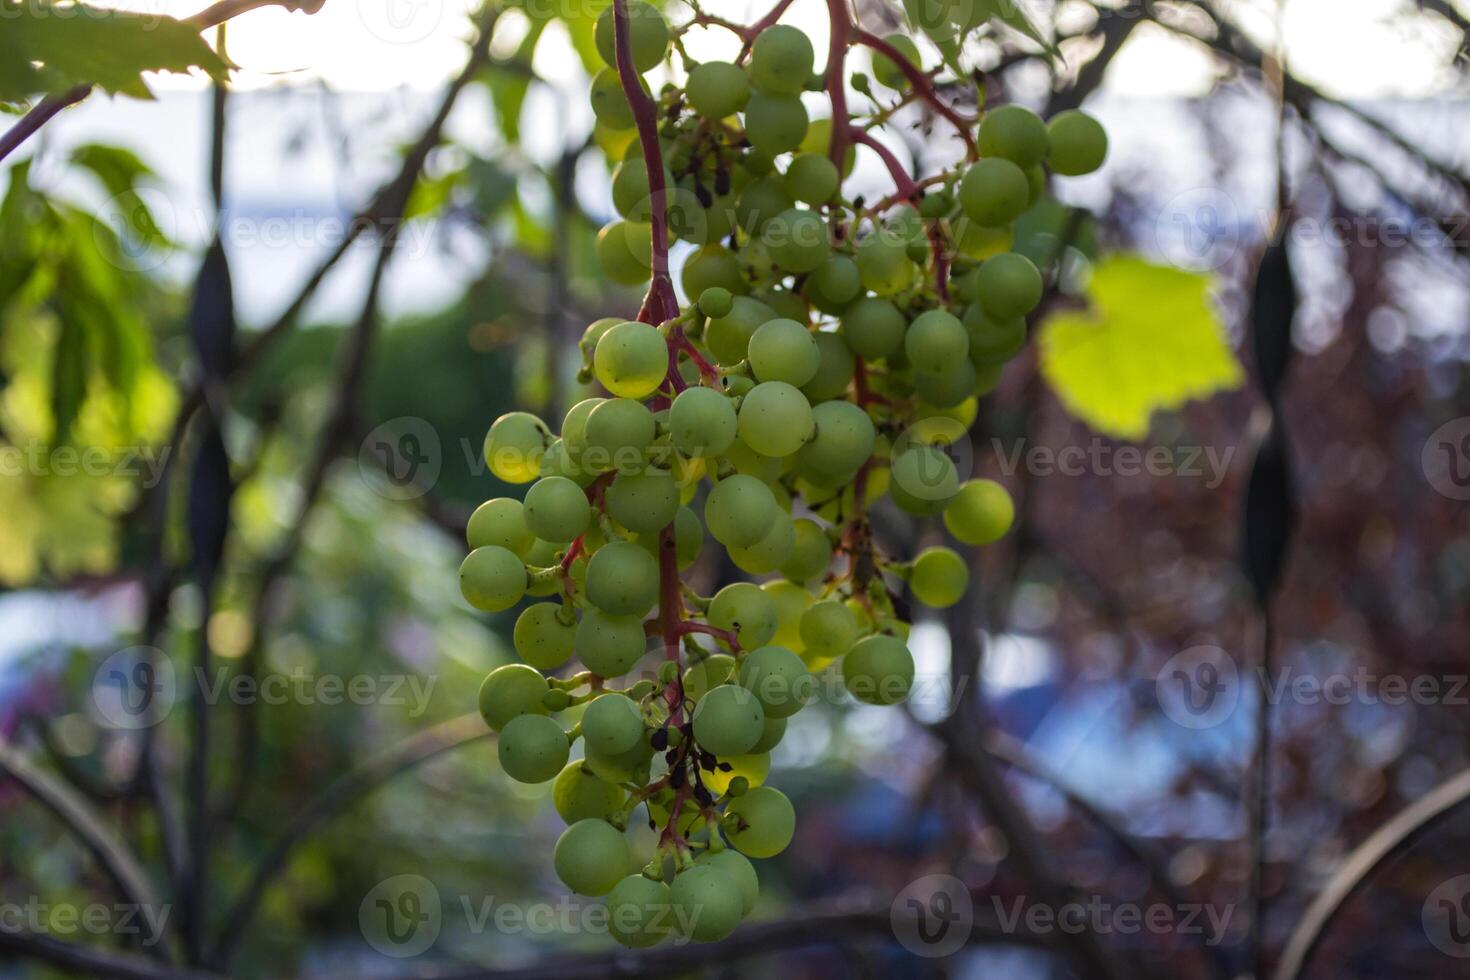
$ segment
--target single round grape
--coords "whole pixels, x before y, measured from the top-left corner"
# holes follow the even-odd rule
[[[911,688],[914,676],[914,664],[912,656],[904,642],[896,637],[880,634],[867,637],[859,641],[843,658],[842,669],[845,686],[857,700],[874,705],[893,705],[905,700]]]
[[[553,864],[558,877],[571,891],[590,896],[599,896],[608,893],[625,875],[631,859],[630,851],[623,833],[604,820],[586,819],[574,823],[563,832],[554,847]]]
[[[580,487],[589,486],[596,478],[597,474],[584,469],[581,464],[580,453],[574,454],[563,439],[555,439],[542,457],[540,473],[542,478],[554,477],[568,479]]]
[[[585,428],[583,462],[587,468],[604,472],[613,470],[624,471],[641,469],[645,459],[645,449],[653,442],[655,434],[655,422],[649,409],[639,401],[614,397],[596,406],[588,416]]]
[[[934,309],[922,313],[909,325],[904,342],[905,352],[909,363],[919,370],[938,371],[957,361],[965,361],[968,357],[968,334],[960,320],[945,310]]]
[[[644,654],[647,642],[641,618],[637,616],[616,616],[607,614],[596,608],[584,609],[575,633],[574,646],[577,655],[585,666],[599,677],[609,678],[625,675]]]
[[[857,301],[844,311],[841,318],[841,333],[848,346],[860,357],[866,360],[874,360],[886,357],[903,346],[907,324],[903,315],[890,300],[873,297],[866,297]]]
[[[962,321],[968,331],[970,343],[970,359],[977,367],[1005,363],[1015,356],[1024,346],[1027,335],[1027,323],[1023,316],[1005,319],[994,319],[985,313],[983,305],[976,301],[966,311]]]
[[[513,631],[513,643],[517,653],[526,663],[540,670],[553,670],[567,661],[572,654],[576,626],[574,619],[568,620],[560,604],[548,602],[529,605],[517,619]]]
[[[497,749],[499,761],[503,771],[518,782],[534,784],[554,779],[567,763],[569,748],[568,736],[559,723],[544,715],[523,714],[510,720],[499,734]]]
[[[756,38],[751,48],[750,71],[751,81],[759,89],[765,92],[793,95],[802,92],[812,76],[815,54],[811,42],[804,32],[790,25],[777,24],[763,30]]]
[[[596,249],[599,265],[610,280],[621,285],[634,286],[646,283],[651,276],[651,232],[648,225],[615,220],[601,229],[596,240]]]
[[[822,312],[833,314],[841,313],[862,291],[861,276],[855,261],[846,255],[832,255],[807,278],[803,287],[809,300]]]
[[[611,187],[614,208],[623,218],[646,224],[651,222],[652,212],[651,189],[646,163],[639,153],[621,162],[613,173]],[[672,188],[675,182],[672,175],[665,167],[665,188]]]
[[[683,675],[684,696],[696,702],[701,699],[712,689],[731,681],[735,674],[737,667],[736,659],[731,655],[716,653],[690,667]]]
[[[887,56],[874,52],[872,59],[872,67],[874,78],[881,84],[891,89],[905,91],[911,84],[907,76],[895,61]],[[903,56],[914,68],[922,70],[922,59],[918,46],[905,34],[891,34],[883,39]]]
[[[769,487],[756,477],[737,474],[721,479],[709,493],[705,505],[705,523],[715,539],[727,547],[749,547],[760,541],[777,515],[779,508]]]
[[[771,259],[778,268],[786,272],[799,274],[811,272],[822,265],[830,254],[829,230],[826,223],[812,211],[793,208],[777,214],[761,230],[761,239]]]
[[[589,602],[608,615],[642,617],[659,600],[659,564],[649,553],[632,542],[620,541],[605,545],[592,555],[587,567],[586,580],[586,594]]]
[[[639,707],[627,696],[617,693],[609,693],[597,697],[586,706],[581,719],[582,734],[587,746],[600,754],[617,755],[632,749],[645,734],[645,727]]]
[[[579,344],[580,349],[589,355],[595,350],[596,343],[605,332],[613,326],[626,321],[621,317],[604,317],[593,322],[585,329]]]
[[[700,746],[717,756],[738,755],[746,753],[758,740],[763,730],[765,713],[759,700],[747,689],[731,684],[714,687],[697,702],[692,719],[694,735]]]
[[[959,201],[965,213],[972,221],[987,227],[996,227],[1008,224],[1025,212],[1030,202],[1030,186],[1024,171],[1011,161],[996,156],[979,161],[970,168],[961,180],[958,190]]]
[[[738,437],[725,452],[725,460],[731,464],[739,474],[753,476],[767,483],[775,483],[786,471],[786,461],[757,453]],[[747,379],[741,379],[747,382],[745,393],[747,394],[754,384]]]
[[[482,683],[478,693],[478,704],[481,715],[490,729],[498,732],[513,718],[526,714],[546,714],[542,701],[549,689],[548,681],[536,670],[523,664],[508,664],[491,671]]]
[[[926,445],[917,445],[902,452],[892,461],[889,489],[890,494],[901,509],[916,516],[928,516],[939,513],[958,492],[959,482],[953,461],[942,450]]]
[[[541,458],[553,438],[544,423],[536,416],[523,412],[513,412],[499,416],[492,425],[484,441],[483,454],[491,473],[504,482],[515,484],[532,482],[539,474]]]
[[[969,582],[969,568],[961,556],[949,547],[936,546],[923,550],[915,559],[909,582],[912,594],[921,603],[932,608],[944,609],[954,605],[963,598]]]
[[[569,409],[564,418],[561,433],[563,442],[568,450],[574,454],[579,455],[586,445],[585,436],[587,418],[594,409],[608,400],[600,397],[594,397],[581,400]]]
[[[644,323],[628,321],[611,328],[598,341],[594,357],[594,372],[598,381],[614,395],[636,399],[643,399],[654,393],[663,382],[669,366],[667,342],[657,329]]]
[[[809,519],[803,518],[793,522],[795,539],[792,557],[780,568],[781,574],[794,582],[807,582],[825,573],[830,565],[833,547],[821,525]]]
[[[608,514],[622,526],[640,534],[654,534],[674,520],[679,507],[680,497],[678,486],[668,471],[654,468],[638,473],[620,473],[608,488],[605,497]]]
[[[917,269],[908,254],[908,243],[891,229],[884,228],[859,241],[855,249],[855,259],[863,287],[881,296],[891,296],[908,288],[913,281]]]
[[[671,888],[661,881],[654,881],[640,874],[626,876],[609,893],[606,900],[609,934],[623,946],[636,949],[648,948],[656,945],[672,934],[673,918]]]
[[[1030,194],[1028,207],[1033,206],[1042,200],[1046,195],[1048,187],[1048,180],[1046,172],[1042,166],[1035,166],[1026,170]]]
[[[762,584],[760,588],[775,604],[777,616],[777,628],[770,641],[774,645],[780,646],[799,654],[804,651],[799,628],[800,618],[815,601],[814,596],[806,589],[789,581],[777,580]]]
[[[604,781],[618,784],[630,782],[645,784],[648,780],[651,767],[650,763],[654,753],[649,740],[643,739],[631,749],[619,755],[605,755],[594,750],[586,751],[583,762],[589,773]]]
[[[788,798],[778,790],[768,786],[760,786],[733,800],[727,808],[726,813],[736,815],[743,827],[728,835],[732,845],[748,857],[767,858],[780,854],[789,844],[795,831],[795,812]]]
[[[736,206],[736,217],[740,227],[751,232],[758,232],[775,216],[792,207],[794,202],[785,192],[783,179],[773,174],[751,181],[740,191]]]
[[[589,94],[589,101],[598,122],[610,130],[626,130],[634,127],[635,119],[632,109],[622,88],[617,71],[607,67],[593,77]]]
[[[1024,170],[1035,167],[1046,159],[1050,149],[1050,139],[1046,125],[1038,115],[1023,106],[1010,105],[994,108],[986,113],[978,132],[978,148],[983,156],[1005,158]]]
[[[963,483],[954,499],[946,506],[944,513],[944,525],[957,540],[970,545],[986,545],[997,541],[1007,533],[1014,519],[1014,503],[1004,487],[994,481],[978,479]]]
[[[747,137],[754,148],[773,157],[797,149],[806,135],[810,124],[808,112],[799,96],[766,92],[757,90],[751,93],[745,109],[745,124]],[[772,178],[780,186],[781,178]]]
[[[725,316],[711,319],[705,332],[705,340],[718,363],[725,366],[737,365],[746,358],[750,339],[758,327],[775,317],[775,313],[764,302],[745,296],[734,296],[730,313]]]
[[[700,64],[691,69],[685,89],[685,94],[691,106],[701,115],[710,119],[723,119],[735,114],[744,108],[750,96],[750,85],[749,78],[744,69],[728,62],[713,61]]]
[[[581,759],[568,764],[553,781],[552,796],[554,807],[565,823],[570,824],[586,819],[604,819],[619,810],[626,803],[627,793],[621,787],[604,781],[586,769]]]
[[[815,406],[812,411],[815,429],[814,438],[800,449],[799,456],[802,462],[820,471],[824,471],[845,478],[853,474],[872,455],[876,439],[876,431],[871,419],[865,410],[848,401],[828,401]]]
[[[778,646],[763,646],[746,654],[741,664],[739,675],[739,684],[756,695],[766,715],[773,717],[788,717],[798,712],[815,693],[815,681],[801,659],[789,650]]]
[[[757,294],[757,298],[771,308],[777,318],[790,319],[805,323],[810,319],[809,309],[803,296],[790,290],[771,287]]]
[[[686,455],[693,456],[714,457],[722,455],[735,440],[737,427],[736,413],[729,397],[711,388],[697,386],[686,389],[675,398],[670,407],[668,422],[673,445]]]
[[[749,754],[763,754],[768,753],[780,743],[786,731],[788,719],[767,717],[761,737],[751,749]]]
[[[677,874],[670,891],[675,927],[688,938],[698,942],[713,942],[725,938],[739,926],[744,910],[744,901],[740,885],[724,871],[713,865],[696,866]]]
[[[462,563],[459,574],[460,585],[463,596],[474,608],[488,612],[499,612],[511,608],[524,596],[527,586],[527,574],[521,558],[507,549],[495,545],[472,550]]]
[[[835,164],[825,155],[818,153],[798,153],[793,158],[787,169],[784,179],[786,191],[794,200],[811,205],[822,205],[832,200],[839,190],[840,178]]]
[[[977,279],[980,290],[980,301],[986,314],[998,320],[1005,320],[1026,315],[1036,308],[1042,298],[1044,286],[1041,274],[1031,260],[1016,252],[1006,252],[985,261],[978,270]]]
[[[468,520],[466,531],[467,543],[472,550],[480,547],[495,546],[504,548],[523,558],[534,543],[535,537],[525,524],[522,502],[511,498],[496,498],[479,505]]]
[[[697,304],[701,313],[707,317],[720,317],[728,315],[733,307],[733,293],[728,289],[721,286],[709,286],[698,293]]]
[[[840,398],[844,395],[852,381],[855,373],[855,357],[839,334],[819,330],[812,335],[818,350],[818,367],[812,378],[800,388],[811,404]]]
[[[727,875],[736,885],[742,897],[742,914],[747,915],[752,911],[759,897],[759,881],[757,873],[751,862],[736,850],[727,847],[717,851],[706,851],[695,860],[696,867],[703,866],[715,868]]]
[[[798,387],[807,383],[815,375],[820,363],[820,351],[811,331],[805,324],[789,319],[773,319],[760,326],[751,337],[748,350],[748,359],[757,379],[762,382],[779,381]]]
[[[755,451],[767,456],[782,457],[793,455],[814,433],[810,402],[796,387],[780,380],[759,383],[745,396],[738,413],[738,430],[742,439]]]
[[[769,529],[759,542],[747,548],[729,548],[729,556],[737,567],[751,575],[764,575],[775,571],[789,559],[794,549],[795,542],[793,521],[783,512],[777,514]]]
[[[708,612],[708,621],[717,628],[736,631],[740,645],[746,650],[766,645],[775,634],[777,623],[777,609],[771,598],[756,585],[746,582],[736,582],[721,588],[712,599]]]
[[[555,543],[570,542],[585,530],[591,518],[591,509],[583,489],[571,480],[559,475],[540,479],[528,490],[524,504],[525,522],[536,537]]]
[[[915,370],[912,378],[915,390],[927,405],[946,409],[955,407],[974,395],[977,387],[977,371],[971,360],[954,360],[947,363],[937,371]]]
[[[1108,137],[1105,129],[1095,118],[1080,110],[1069,110],[1054,117],[1048,126],[1051,146],[1048,162],[1053,172],[1065,176],[1080,176],[1095,172],[1102,167],[1108,155]]]
[[[669,27],[659,10],[643,0],[629,0],[627,7],[630,49],[634,67],[638,73],[648,72],[662,60],[668,51],[671,37]],[[594,31],[595,45],[604,63],[616,69],[615,25],[612,6],[608,6],[597,19]]]
[[[739,259],[729,248],[718,242],[712,242],[701,247],[688,257],[681,272],[681,283],[687,296],[700,297],[707,289],[722,288],[733,294],[740,294],[747,291]]]
[[[847,653],[859,637],[859,627],[855,617],[843,602],[829,598],[815,603],[803,613],[799,627],[809,661],[829,662]]]

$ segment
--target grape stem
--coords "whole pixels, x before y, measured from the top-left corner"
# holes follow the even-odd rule
[[[725,643],[733,652],[737,652],[741,649],[736,631],[719,628],[707,623],[685,620],[676,625],[679,635],[702,634],[711,636]]]
[[[846,6],[846,0],[827,0],[830,23],[830,40],[826,80],[826,87],[832,108],[832,124],[829,148],[829,158],[841,174],[844,166],[849,137],[849,130],[845,86],[845,58],[852,26]]]
[[[776,23],[791,5],[794,0],[779,0],[773,9],[748,29],[745,42],[736,60],[737,64],[743,63],[749,55],[755,39],[762,31]]]
[[[979,155],[973,134],[973,128],[977,123],[976,119],[961,114],[945,103],[939,96],[930,77],[923,72],[903,54],[886,41],[860,28],[853,35],[853,39],[858,43],[871,48],[894,63],[914,87],[916,92],[942,116],[952,124],[965,143],[968,159],[978,159]]]
[[[889,148],[863,130],[848,126],[849,137],[855,142],[870,148],[881,158],[888,170],[895,184],[897,197],[901,200],[917,200],[922,194],[921,188],[907,172],[901,163]]]

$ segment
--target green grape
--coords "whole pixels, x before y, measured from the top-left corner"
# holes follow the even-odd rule
[[[810,404],[797,388],[781,380],[758,383],[744,398],[738,413],[738,430],[741,438],[755,451],[767,456],[782,457],[793,455],[813,434],[813,424]]]
[[[644,654],[647,642],[641,618],[637,616],[620,616],[610,615],[595,608],[585,609],[575,632],[574,647],[577,655],[585,666],[599,677],[607,678],[625,675]]]
[[[731,291],[721,286],[712,286],[704,289],[698,294],[697,304],[701,313],[707,317],[722,317],[728,315],[733,307],[733,295]]]
[[[627,801],[627,793],[619,786],[605,782],[586,769],[582,759],[568,764],[554,780],[552,791],[553,804],[560,817],[569,825],[584,819],[605,819],[619,810]]]
[[[978,268],[977,279],[980,290],[980,302],[986,314],[998,320],[1006,320],[1026,315],[1036,308],[1042,298],[1044,286],[1041,274],[1031,260],[1015,252],[1007,252],[987,260]]]
[[[763,754],[768,753],[778,745],[784,736],[787,728],[787,719],[767,717],[760,739],[750,750],[751,754]]]
[[[944,310],[934,309],[922,313],[909,325],[904,341],[905,353],[910,364],[922,371],[938,371],[953,363],[966,361],[968,357],[968,335],[960,320]]]
[[[720,480],[708,494],[705,505],[705,522],[711,535],[725,547],[749,547],[760,541],[779,512],[779,508],[769,487],[757,478],[741,474],[736,474]]]
[[[777,381],[796,386],[804,385],[814,377],[820,363],[820,351],[811,331],[805,324],[789,319],[773,319],[760,326],[752,336],[748,348],[748,359],[757,379],[762,382]]]
[[[620,317],[607,317],[596,320],[585,329],[579,344],[580,349],[589,356],[595,349],[596,343],[607,330],[616,325],[626,321]]]
[[[752,181],[740,192],[735,209],[736,216],[741,228],[752,233],[758,232],[775,216],[791,208],[794,202],[785,192],[783,181],[777,176],[769,175]]]
[[[542,420],[526,412],[512,412],[500,416],[492,425],[484,441],[483,454],[491,473],[503,481],[514,484],[527,483],[536,479],[539,474],[541,458],[553,438]]]
[[[528,566],[542,568],[549,567],[557,561],[558,547],[552,543],[537,539],[524,560]]]
[[[828,401],[815,406],[812,411],[816,435],[799,450],[799,460],[810,469],[834,475],[836,484],[846,482],[872,455],[876,439],[876,430],[867,412],[851,402],[843,401]]]
[[[944,188],[926,192],[919,204],[919,212],[922,218],[933,220],[947,217],[953,209],[954,199]]]
[[[798,274],[811,272],[822,265],[830,254],[829,232],[826,223],[815,213],[808,210],[792,208],[775,215],[762,229],[762,240],[772,261],[783,271]]]
[[[600,471],[641,469],[645,459],[645,450],[654,440],[656,427],[652,414],[641,402],[629,399],[608,399],[589,413],[585,427],[586,448],[583,454],[583,464],[589,469]]]
[[[704,527],[696,514],[687,507],[680,506],[675,516],[674,523],[676,558],[680,570],[687,569],[697,560],[703,545]],[[654,532],[640,534],[637,543],[656,558],[659,552],[659,534]]]
[[[790,319],[805,323],[809,318],[809,310],[803,298],[800,294],[784,289],[770,288],[758,294],[757,298],[771,308],[778,318]]]
[[[751,93],[745,109],[745,124],[747,137],[754,148],[773,157],[797,149],[806,135],[810,124],[807,110],[799,96],[764,92],[758,90]],[[779,177],[770,177],[779,185],[783,184]]]
[[[589,602],[608,615],[642,617],[659,599],[659,570],[657,561],[644,550],[632,542],[619,541],[607,544],[592,555],[587,567],[586,595]]]
[[[1035,205],[1045,197],[1048,186],[1048,179],[1044,168],[1037,166],[1026,170],[1029,188],[1028,208]]]
[[[738,364],[746,358],[750,339],[758,327],[775,317],[774,312],[765,304],[753,298],[736,295],[733,300],[729,315],[711,319],[705,333],[705,340],[716,360],[720,365],[731,366]]]
[[[802,614],[799,627],[809,661],[829,662],[844,655],[857,640],[860,632],[856,618],[843,602],[830,598],[815,603]]]
[[[888,88],[900,91],[906,90],[911,85],[907,76],[895,61],[887,56],[875,52],[872,58],[873,75],[878,82]],[[922,70],[922,58],[918,48],[911,38],[902,34],[891,34],[883,39],[906,58],[911,65]]]
[[[959,481],[953,461],[939,449],[924,445],[918,445],[904,451],[893,460],[888,491],[898,506],[905,511],[916,516],[928,516],[939,513],[958,491]]]
[[[757,453],[738,437],[726,451],[725,458],[735,469],[737,473],[755,477],[766,483],[775,483],[786,470],[786,461]],[[754,383],[750,383],[746,390],[746,394]]]
[[[480,547],[495,546],[505,548],[523,559],[536,539],[525,523],[522,503],[512,498],[496,498],[479,505],[468,520],[466,531],[467,543],[472,550]]]
[[[459,576],[462,594],[472,607],[487,612],[499,612],[511,608],[524,596],[527,586],[527,573],[520,557],[504,548],[493,545],[476,549],[467,556],[461,566]]]
[[[589,101],[598,122],[610,130],[626,130],[634,127],[635,119],[632,109],[624,92],[617,71],[610,68],[598,72],[593,78],[589,95]]]
[[[643,0],[629,0],[627,10],[630,48],[634,67],[638,73],[647,72],[662,61],[668,50],[671,36],[668,24],[658,9]],[[612,6],[608,6],[597,19],[594,31],[595,46],[604,63],[616,69],[615,25]]]
[[[759,700],[747,690],[731,683],[712,688],[696,705],[692,719],[694,736],[702,747],[717,756],[744,755],[758,741],[763,730],[765,713]]]
[[[804,288],[808,299],[822,312],[832,314],[841,313],[862,291],[861,276],[855,261],[846,255],[832,255],[805,280]]]
[[[542,783],[555,778],[567,763],[569,748],[567,734],[556,721],[543,715],[523,714],[510,720],[499,734],[497,749],[500,766],[507,775],[519,782],[531,784]]]
[[[795,812],[788,798],[773,787],[760,786],[733,800],[727,808],[726,813],[735,815],[743,827],[727,835],[732,845],[748,857],[767,858],[780,854],[789,844],[795,831]]]
[[[1014,357],[1024,346],[1027,335],[1027,323],[1023,316],[999,320],[993,319],[985,312],[982,304],[976,301],[966,310],[963,321],[969,335],[971,360],[977,367],[1004,363]]]
[[[830,565],[833,548],[825,532],[819,524],[809,519],[803,518],[793,522],[795,538],[792,556],[780,569],[782,575],[794,582],[807,582],[826,572]]]
[[[909,257],[907,242],[889,228],[874,233],[858,242],[855,251],[855,259],[863,287],[881,296],[890,296],[905,290],[912,284],[916,270],[914,263]]]
[[[840,177],[835,164],[825,155],[817,153],[798,153],[793,158],[787,169],[784,179],[786,191],[794,200],[811,205],[820,205],[828,203],[836,196],[840,186]]]
[[[750,861],[736,850],[725,848],[718,851],[706,851],[695,860],[696,867],[704,866],[715,868],[727,875],[736,885],[741,895],[742,903],[742,915],[748,915],[753,909],[759,897],[759,881],[757,873]]]
[[[651,468],[639,473],[620,473],[606,491],[607,513],[622,526],[640,534],[654,534],[674,520],[679,508],[679,487],[667,470]]]
[[[903,346],[907,324],[903,315],[891,301],[882,298],[866,297],[857,301],[844,311],[841,318],[841,334],[848,346],[860,357],[866,360],[885,358]]]
[[[725,938],[739,925],[743,914],[744,902],[740,885],[721,869],[708,865],[696,866],[677,874],[670,890],[674,924],[681,934],[697,942],[712,942]]]
[[[1014,506],[1010,496],[1003,486],[993,481],[978,479],[965,482],[945,509],[943,518],[946,527],[957,540],[970,545],[987,545],[1000,539],[1009,530],[1014,518]]]
[[[654,881],[641,874],[633,874],[622,879],[609,893],[606,900],[609,934],[623,946],[636,949],[648,948],[656,945],[672,934],[672,895],[670,887],[661,881]]]
[[[904,642],[896,637],[881,634],[867,637],[859,641],[843,658],[842,669],[845,686],[857,700],[874,705],[893,705],[905,700],[912,686],[914,674],[913,658]]]
[[[529,664],[539,670],[553,670],[567,661],[572,656],[575,632],[575,618],[563,612],[561,604],[548,602],[529,605],[517,619],[513,631],[513,643],[518,655]]]
[[[548,681],[536,670],[523,664],[508,664],[490,672],[482,683],[478,695],[479,710],[488,727],[493,731],[500,731],[511,719],[527,714],[545,714],[542,701],[549,689]]]
[[[960,182],[958,193],[960,203],[965,213],[973,221],[986,227],[997,227],[1008,224],[1025,212],[1030,202],[1030,185],[1023,170],[1015,164],[1003,158],[993,157],[982,160],[970,167]]]
[[[613,174],[611,188],[614,207],[622,217],[641,223],[651,223],[651,191],[646,163],[639,153],[627,159],[618,165]],[[665,188],[672,188],[674,184],[672,173],[665,167]]]
[[[982,155],[1007,159],[1024,170],[1034,168],[1045,160],[1050,150],[1050,140],[1046,124],[1032,111],[1022,106],[1010,105],[996,108],[986,113],[978,131],[978,147]]]
[[[726,654],[715,653],[686,670],[683,677],[683,685],[685,697],[696,702],[700,700],[712,689],[731,681],[736,671],[736,661],[734,657]]]
[[[740,666],[739,684],[756,695],[767,716],[785,718],[797,713],[815,693],[815,682],[802,660],[789,650],[779,646],[763,646],[746,654]]]
[[[938,371],[915,370],[912,378],[915,390],[926,404],[939,408],[953,408],[974,395],[978,382],[976,369],[970,360],[949,361]]]
[[[790,558],[795,546],[793,522],[783,513],[779,513],[775,518],[766,534],[756,544],[746,548],[729,548],[729,556],[736,566],[749,574],[756,575],[768,574],[775,571]]]
[[[747,289],[738,257],[723,244],[712,242],[696,250],[686,261],[681,274],[681,284],[689,297],[699,297],[710,288],[723,288],[733,294],[745,293]]]
[[[555,439],[542,457],[540,473],[543,478],[552,477],[568,479],[580,487],[589,486],[596,478],[596,474],[582,468],[581,461],[565,443],[564,439]]]
[[[668,421],[671,439],[675,447],[688,456],[716,457],[724,454],[736,437],[737,415],[729,397],[711,388],[696,386],[686,389],[675,397],[670,407]]]
[[[811,43],[805,33],[790,25],[777,24],[762,31],[756,38],[751,49],[750,72],[751,80],[757,89],[766,92],[793,95],[802,92],[812,76],[815,54]]]
[[[631,859],[631,853],[623,833],[604,820],[586,819],[574,823],[563,832],[554,847],[553,862],[557,876],[571,891],[590,896],[600,896],[609,892],[625,875]]]
[[[801,386],[802,393],[813,404],[843,397],[852,381],[855,373],[855,357],[839,334],[819,330],[812,335],[818,350],[818,367],[811,380]]]
[[[619,755],[632,749],[644,737],[645,727],[639,707],[623,694],[611,693],[598,696],[586,706],[581,719],[582,734],[588,748],[603,755]]]
[[[937,546],[923,550],[915,559],[909,582],[912,593],[917,600],[927,606],[940,609],[952,606],[962,599],[969,583],[969,568],[959,554],[947,547]]]
[[[585,753],[584,765],[591,774],[604,781],[618,784],[631,782],[644,783],[648,779],[653,750],[649,741],[645,738],[627,752],[614,756],[604,755],[593,750]]]
[[[628,321],[610,328],[598,341],[594,356],[594,372],[598,381],[614,395],[636,399],[645,399],[655,392],[663,382],[668,371],[669,355],[667,343],[658,330],[642,322]]]
[[[585,530],[591,518],[591,509],[583,489],[571,480],[559,475],[540,479],[528,490],[524,504],[525,523],[537,537],[555,543],[569,543]]]
[[[744,69],[731,63],[715,61],[699,64],[690,70],[685,92],[690,105],[701,115],[710,119],[723,119],[735,114],[744,108],[750,96],[749,78]]]
[[[713,598],[708,611],[708,621],[717,628],[736,631],[742,649],[752,649],[768,644],[775,633],[777,624],[777,609],[773,600],[758,586],[744,581],[724,586]]]
[[[600,267],[610,280],[621,285],[634,286],[648,282],[651,274],[651,230],[648,225],[622,221],[615,221],[601,228],[596,240],[596,251]]]
[[[1063,176],[1080,176],[1095,172],[1102,167],[1108,155],[1108,137],[1105,129],[1095,118],[1079,110],[1070,110],[1059,114],[1052,119],[1048,127],[1051,147],[1048,162],[1054,172]]]
[[[784,647],[799,654],[805,649],[801,639],[799,624],[802,616],[815,600],[811,593],[801,586],[785,580],[777,580],[762,584],[759,588],[775,603],[777,627],[769,642],[774,645]]]
[[[592,411],[608,400],[600,397],[583,399],[569,409],[564,418],[562,426],[562,440],[569,452],[578,455],[586,448],[586,420]]]

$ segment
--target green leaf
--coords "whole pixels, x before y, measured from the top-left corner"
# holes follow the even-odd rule
[[[1014,0],[975,0],[978,12],[982,13],[989,20],[996,21],[1038,43],[1047,53],[1055,55],[1058,51],[1051,36],[1035,23],[1023,7]]]
[[[75,319],[63,316],[54,356],[51,392],[52,413],[54,422],[53,440],[56,445],[66,445],[86,395],[87,357],[85,327]]]
[[[529,29],[513,57],[506,64],[493,68],[489,81],[492,99],[502,134],[508,143],[518,142],[520,137],[520,116],[534,74],[532,67],[535,49],[548,23],[547,19],[533,19]]]
[[[94,143],[79,146],[72,152],[71,161],[76,165],[90,171],[104,187],[110,196],[115,196],[134,189],[138,184],[155,177],[154,172],[132,151],[122,147]]]
[[[1203,275],[1151,264],[1134,255],[1108,258],[1094,268],[1090,288],[1091,310],[1054,315],[1042,328],[1039,341],[1041,371],[1069,411],[1101,433],[1135,440],[1146,436],[1155,410],[1175,410],[1187,402],[1240,386],[1245,374],[1225,339],[1222,325],[1208,297],[1210,281]]]

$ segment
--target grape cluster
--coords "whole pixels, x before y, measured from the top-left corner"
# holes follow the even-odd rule
[[[964,122],[965,162],[918,182],[892,165],[895,195],[873,205],[842,193],[855,142],[869,146],[884,117],[811,122],[802,95],[835,82],[873,96],[873,81],[905,100],[939,98],[908,36],[873,42],[872,73],[814,75],[815,53],[805,33],[779,23],[757,31],[727,24],[748,42],[739,62],[687,63],[687,81],[654,94],[623,83],[664,62],[679,33],[648,3],[620,0],[597,22],[596,43],[608,67],[593,80],[590,98],[601,128],[632,138],[611,185],[620,219],[601,230],[597,253],[610,280],[651,286],[640,318],[594,321],[581,339],[585,378],[606,393],[574,404],[555,433],[538,417],[517,411],[494,420],[483,447],[490,471],[509,484],[530,484],[523,499],[490,499],[470,519],[460,587],[474,608],[502,612],[531,597],[512,632],[520,663],[495,669],[478,695],[506,775],[526,783],[551,782],[554,807],[568,825],[554,849],[554,871],[572,891],[607,898],[612,935],[628,947],[647,947],[672,934],[707,942],[728,935],[751,910],[759,889],[752,861],[781,853],[796,829],[792,802],[762,781],[790,718],[815,696],[818,674],[831,668],[854,699],[879,706],[903,702],[915,679],[897,587],[931,608],[954,605],[967,589],[968,562],[948,546],[931,547],[904,564],[877,549],[867,514],[883,498],[915,517],[939,517],[958,542],[985,546],[1009,530],[1013,504],[998,483],[963,479],[946,448],[970,426],[982,397],[1027,339],[1027,317],[1043,298],[1043,272],[1008,246],[1012,224],[1044,195],[1048,174],[1087,174],[1102,165],[1108,140],[1091,116],[1069,111],[1046,123],[1027,109],[1006,105]],[[704,597],[680,578],[706,551],[709,537],[750,577]],[[688,306],[680,308],[658,258],[670,237],[698,246],[680,272]],[[657,850],[639,872],[624,831],[638,813],[661,833]],[[633,675],[653,649],[662,653],[657,671]]]

